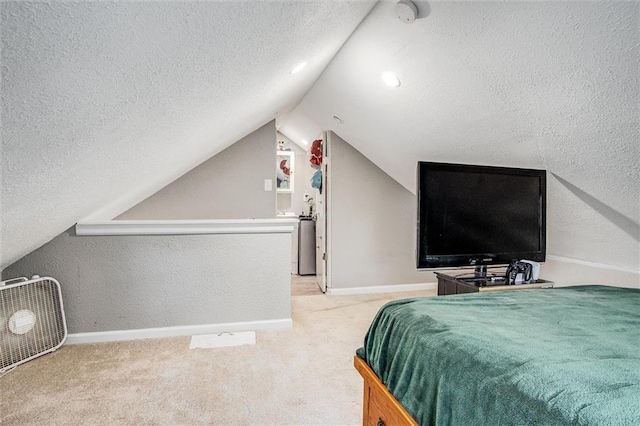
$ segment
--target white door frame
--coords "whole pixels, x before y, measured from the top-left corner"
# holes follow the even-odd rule
[[[321,290],[326,293],[328,287],[330,287],[329,250],[330,237],[329,236],[329,228],[330,218],[328,206],[330,197],[329,199],[330,180],[329,175],[330,171],[329,164],[329,141],[328,132],[323,132],[322,137],[322,143],[323,159],[320,170],[322,171],[322,193],[316,192],[317,199],[316,220],[316,272],[317,282]]]

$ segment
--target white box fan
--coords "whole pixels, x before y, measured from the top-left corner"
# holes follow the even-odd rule
[[[33,276],[31,281],[24,277],[0,282],[0,374],[18,365],[55,350],[63,344],[67,336],[67,330],[60,288],[60,284],[54,278]]]

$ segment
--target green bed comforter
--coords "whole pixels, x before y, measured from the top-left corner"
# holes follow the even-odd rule
[[[598,286],[576,287],[467,294],[434,298],[405,299],[387,303],[376,315],[366,336],[364,346],[357,351],[396,398],[421,425],[640,425],[640,290]]]

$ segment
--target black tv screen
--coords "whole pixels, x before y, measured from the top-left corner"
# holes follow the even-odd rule
[[[546,249],[546,172],[541,170],[470,165],[418,162],[418,227],[417,268],[451,267],[507,264],[514,260],[525,259],[544,262]]]

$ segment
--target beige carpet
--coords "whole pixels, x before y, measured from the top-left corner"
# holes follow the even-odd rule
[[[257,332],[257,345],[217,349],[189,349],[189,337],[143,340],[128,342],[66,346],[53,353],[24,364],[0,378],[0,412],[2,425],[47,424],[67,425],[86,424],[122,425],[135,424],[189,425],[204,424],[231,425],[352,425],[361,424],[362,380],[352,366],[353,351],[360,346],[372,317],[381,305],[392,299],[434,295],[425,292],[359,296],[300,295],[292,298],[294,327],[290,329]]]

